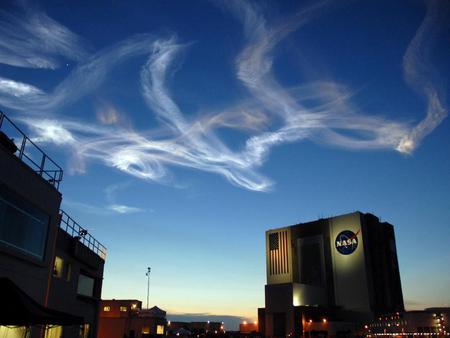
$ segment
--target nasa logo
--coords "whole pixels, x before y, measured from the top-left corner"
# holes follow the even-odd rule
[[[356,249],[358,245],[358,237],[357,237],[360,231],[358,230],[356,234],[353,232],[349,230],[344,230],[338,234],[335,241],[335,245],[338,252],[344,255],[348,255],[353,253]]]

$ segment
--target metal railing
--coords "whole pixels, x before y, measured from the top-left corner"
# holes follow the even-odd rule
[[[45,153],[18,127],[0,110],[0,132],[3,132],[7,138],[11,138],[11,142],[17,147],[17,150],[12,149],[11,153],[13,153],[39,175],[51,184],[57,189],[59,189],[59,184],[62,180],[63,176],[63,169]]]
[[[106,247],[104,246],[88,233],[88,231],[82,227],[65,212],[62,210],[60,210],[60,228],[68,234],[74,238],[75,238],[84,245],[104,260],[106,259],[107,251]]]

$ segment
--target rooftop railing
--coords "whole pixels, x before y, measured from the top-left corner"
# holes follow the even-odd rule
[[[0,110],[0,139],[1,143],[39,175],[51,184],[58,190],[63,177],[63,169],[45,153],[18,127]]]
[[[75,238],[84,245],[104,260],[106,259],[107,251],[106,247],[104,246],[88,233],[88,231],[82,227],[65,212],[62,210],[60,210],[61,221],[60,222],[60,228],[74,238]]]

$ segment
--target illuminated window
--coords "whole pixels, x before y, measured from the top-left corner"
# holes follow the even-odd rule
[[[80,335],[79,333],[80,338],[88,338],[89,336],[89,331],[90,325],[89,323],[85,323],[85,324],[80,326]]]
[[[144,334],[149,334],[150,332],[150,328],[147,326],[143,327],[142,326],[142,330],[141,333]]]
[[[51,326],[46,328],[45,333],[45,338],[61,338],[63,333],[63,328],[64,327],[55,325],[56,326]]]
[[[61,278],[63,275],[63,267],[64,263],[62,258],[57,256],[56,255],[54,262],[53,272],[53,276],[57,278]]]
[[[157,330],[156,334],[159,335],[163,335],[164,333],[164,325],[157,325]]]
[[[127,307],[125,306],[120,306],[120,311],[122,312],[126,312],[127,311]]]
[[[103,311],[105,312],[109,312],[111,310],[110,306],[104,306]]]
[[[17,338],[30,337],[31,329],[24,326],[18,327],[4,326],[0,326],[0,337]]]

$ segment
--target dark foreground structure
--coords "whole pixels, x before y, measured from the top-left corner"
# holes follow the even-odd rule
[[[65,213],[60,208],[62,196],[58,189],[63,176],[63,170],[10,120],[0,111],[0,337],[34,337],[60,338],[96,337],[98,311],[106,252],[105,248]]]
[[[368,323],[381,314],[403,312],[404,308],[393,225],[381,221],[373,214],[353,213],[267,231],[266,241],[267,283],[265,290],[265,307],[258,310],[259,331],[266,337],[307,336],[349,336],[363,334],[364,323]]]

